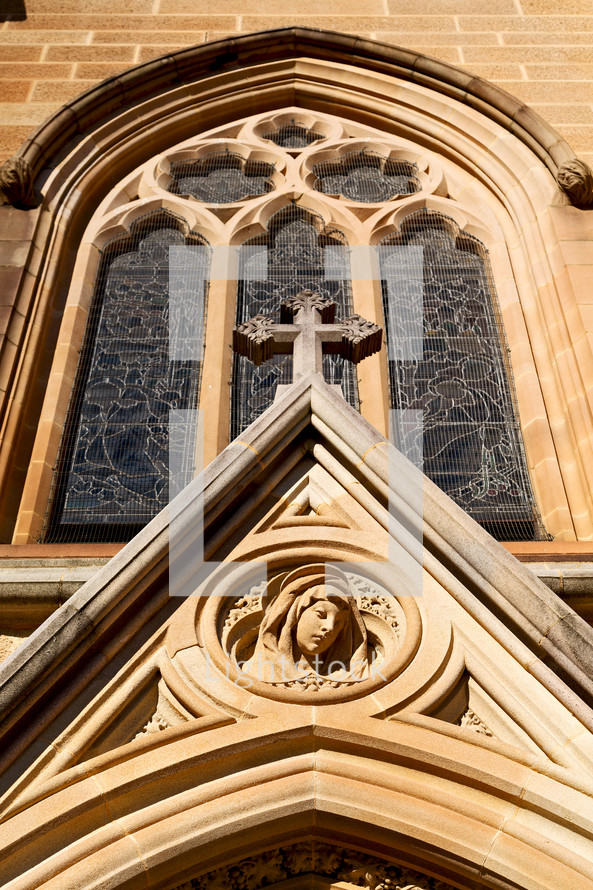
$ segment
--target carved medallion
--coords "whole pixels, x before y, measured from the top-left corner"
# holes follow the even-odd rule
[[[218,600],[216,630],[219,646],[212,654],[216,663],[236,685],[261,695],[292,701],[328,700],[355,697],[383,684],[407,663],[415,648],[414,635],[405,611],[412,613],[416,606],[409,601],[405,608],[400,601],[381,585],[361,575],[346,573],[333,565],[311,564],[275,576],[267,583],[261,583],[240,596]]]

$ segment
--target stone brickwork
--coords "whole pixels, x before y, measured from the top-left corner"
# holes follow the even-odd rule
[[[293,26],[315,27],[351,33],[418,50],[492,81],[532,107],[563,135],[578,156],[593,163],[593,7],[590,0],[571,0],[560,5],[554,0],[443,0],[438,5],[431,0],[372,0],[329,0],[323,5],[313,0],[200,0],[111,0],[26,0],[27,20],[0,23],[0,160],[12,155],[40,122],[62,105],[105,78],[112,77],[134,65],[178,49],[235,34]]]

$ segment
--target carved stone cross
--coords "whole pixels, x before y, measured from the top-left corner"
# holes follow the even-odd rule
[[[281,304],[281,323],[276,323],[263,313],[235,327],[232,347],[237,353],[246,357],[257,365],[271,358],[275,354],[293,354],[293,382],[311,370],[322,374],[322,354],[337,354],[356,364],[381,348],[382,328],[355,314],[341,321],[334,322],[336,304],[322,295],[309,290],[305,290]]]

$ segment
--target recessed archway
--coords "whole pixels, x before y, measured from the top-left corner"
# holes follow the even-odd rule
[[[217,749],[211,752],[208,733],[201,735],[190,725],[146,738],[58,776],[39,801],[27,801],[5,828],[18,833],[18,850],[3,859],[6,880],[21,873],[19,888],[98,888],[105,885],[128,890],[146,885],[159,890],[173,890],[191,879],[219,868],[237,871],[245,859],[256,862],[261,853],[309,841],[358,852],[383,863],[393,863],[444,881],[446,886],[464,888],[593,887],[588,862],[577,853],[582,844],[574,829],[563,824],[566,800],[580,818],[586,818],[587,796],[549,775],[543,776],[528,763],[482,747],[480,763],[458,727],[448,737],[422,726],[402,723],[397,727],[369,718],[353,732],[331,722],[306,727],[297,718],[291,728],[289,718],[282,728],[263,719],[217,730]],[[533,813],[538,830],[528,830],[527,812]]]

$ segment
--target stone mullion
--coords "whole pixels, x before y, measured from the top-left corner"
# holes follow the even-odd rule
[[[235,317],[236,291],[236,280],[212,280],[209,287],[204,354],[200,395],[200,409],[203,413],[204,424],[203,453],[200,459],[205,467],[227,446],[229,439],[230,398],[230,386],[232,363],[232,334]],[[198,472],[204,467],[196,465]],[[198,443],[199,452],[203,443]]]
[[[380,352],[368,357],[357,366],[357,372],[361,415],[383,435],[388,435],[389,380],[386,349],[384,336]],[[352,279],[352,300],[353,312],[384,328],[380,281]]]

